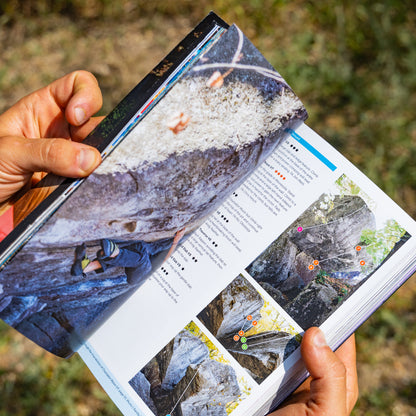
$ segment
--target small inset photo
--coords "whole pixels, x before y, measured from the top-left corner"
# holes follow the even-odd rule
[[[222,415],[228,415],[251,393],[252,385],[249,379],[237,373],[230,363],[193,321],[191,322],[173,339],[145,366],[129,381],[130,385],[156,416],[169,416]]]
[[[350,179],[343,175],[309,207],[256,259],[245,269],[279,305],[305,330],[312,326],[319,326],[381,266],[386,260],[411,237],[390,214],[383,210]]]
[[[264,299],[261,294],[241,275],[235,279],[197,316],[207,328],[239,363],[253,378],[256,382],[260,383],[272,373],[299,345],[301,338],[294,327],[290,325],[274,306]]]

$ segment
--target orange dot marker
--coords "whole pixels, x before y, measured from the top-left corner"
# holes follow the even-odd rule
[[[313,266],[312,264],[308,266],[309,270],[313,270],[314,268],[314,264]]]
[[[361,246],[358,245],[355,247],[356,251],[360,251],[361,250]]]
[[[361,266],[364,266],[365,265],[365,261],[363,260],[361,260],[360,263]]]
[[[239,341],[240,337],[237,335],[236,335],[233,337],[234,341]]]
[[[257,325],[257,321],[253,320],[255,321],[252,321],[252,325],[255,326]]]
[[[313,263],[315,266],[319,265],[319,261],[318,260],[314,260]]]
[[[246,319],[250,321],[251,319],[252,321],[252,315],[248,315]]]
[[[244,331],[240,330],[238,333],[239,336],[243,336],[244,335]]]

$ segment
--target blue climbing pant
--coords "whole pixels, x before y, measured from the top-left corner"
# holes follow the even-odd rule
[[[108,268],[113,267],[124,267],[128,283],[133,285],[137,285],[142,283],[147,275],[153,270],[152,261],[152,257],[170,248],[173,242],[173,238],[169,238],[153,242],[135,241],[137,242],[127,241],[114,241],[119,248],[119,254],[114,257],[103,256],[101,251],[97,251],[97,257],[104,271]]]

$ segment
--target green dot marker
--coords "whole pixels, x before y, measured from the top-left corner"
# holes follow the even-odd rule
[[[243,344],[246,343],[247,340],[246,337],[242,337],[241,340],[241,341]]]
[[[247,344],[242,344],[242,349],[245,350],[249,347],[248,346]]]

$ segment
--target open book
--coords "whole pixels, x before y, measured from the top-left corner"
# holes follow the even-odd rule
[[[300,361],[299,346],[304,330],[316,324],[322,328],[331,347],[336,348],[414,272],[416,265],[416,223],[332,147],[303,123],[307,111],[288,85],[235,26],[230,27],[211,13],[141,82],[85,140],[102,151],[104,163],[86,180],[66,180],[49,175],[27,194],[19,195],[2,217],[6,226],[1,244],[0,318],[46,349],[63,357],[78,352],[125,415],[263,415],[280,403],[308,375]]]

